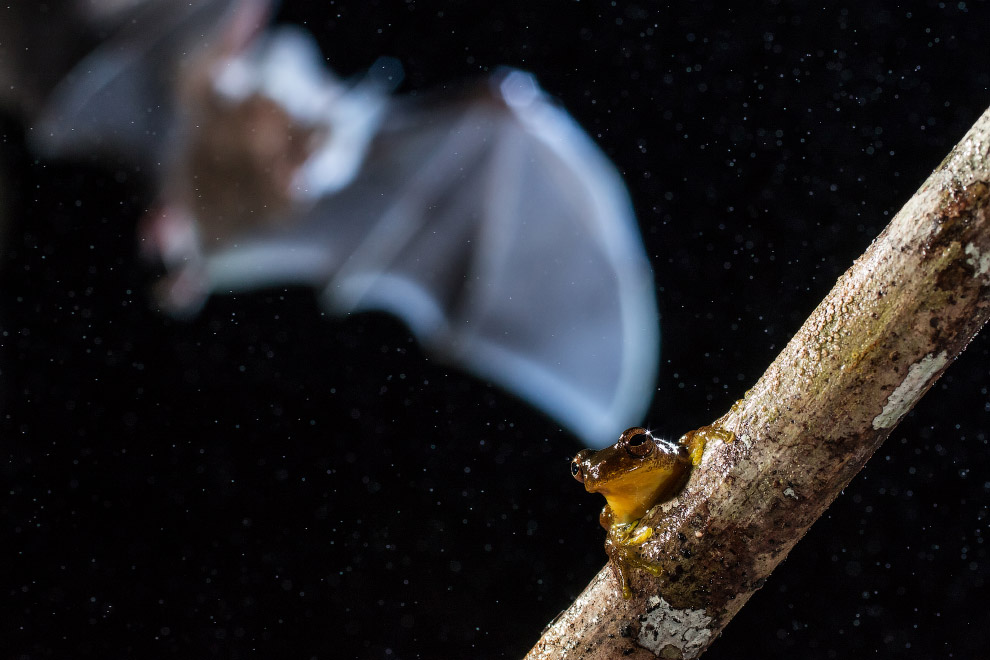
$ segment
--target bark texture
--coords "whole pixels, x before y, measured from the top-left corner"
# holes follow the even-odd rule
[[[896,425],[973,338],[990,315],[990,114],[988,110],[864,253],[842,277],[752,389],[712,426],[736,434],[733,442],[712,442],[684,491],[676,499],[652,510],[642,521],[655,527],[655,534],[643,547],[643,555],[664,568],[660,579],[636,570],[631,600],[624,600],[607,565],[569,608],[548,627],[527,659],[600,658],[694,658],[701,654],[859,470]]]

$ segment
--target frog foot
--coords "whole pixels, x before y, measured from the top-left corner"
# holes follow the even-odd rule
[[[735,435],[732,431],[726,430],[714,425],[710,425],[688,432],[679,439],[679,443],[687,449],[693,467],[697,467],[701,462],[706,445],[712,441],[719,440],[727,444],[732,443],[735,439]]]
[[[653,528],[647,525],[642,527],[631,530],[628,534],[624,542],[628,545],[641,545],[653,535]]]

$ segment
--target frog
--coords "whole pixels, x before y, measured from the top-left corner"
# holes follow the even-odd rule
[[[581,450],[571,462],[571,474],[589,492],[602,494],[607,502],[599,517],[600,524],[607,532],[605,547],[613,573],[625,599],[631,598],[630,576],[632,569],[639,568],[657,577],[663,575],[660,566],[642,557],[639,549],[655,532],[649,525],[640,525],[640,520],[651,508],[675,498],[688,482],[693,468],[700,464],[708,440],[715,437],[731,443],[732,433],[713,427],[706,427],[687,433],[676,442],[661,438],[642,427],[632,427],[623,432],[615,444],[597,451],[589,449]]]

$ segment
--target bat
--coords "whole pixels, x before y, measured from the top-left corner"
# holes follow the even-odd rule
[[[157,21],[134,20],[84,58],[52,92],[35,121],[32,135],[40,152],[61,157],[99,149],[131,157],[156,178],[160,201],[143,222],[143,252],[165,265],[166,275],[155,289],[162,308],[179,317],[195,314],[209,295],[300,283],[316,289],[326,309],[341,316],[375,309],[393,314],[404,321],[427,352],[518,395],[594,446],[608,445],[621,430],[640,420],[652,397],[658,360],[659,332],[653,278],[626,189],[616,168],[565,111],[556,105],[527,72],[505,69],[452,93],[406,97],[392,93],[402,76],[396,60],[380,59],[361,80],[342,81],[326,68],[312,36],[295,27],[263,28],[271,7],[262,0],[214,0],[198,3],[137,3]]]

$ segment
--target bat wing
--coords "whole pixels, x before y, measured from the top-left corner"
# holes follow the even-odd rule
[[[327,305],[341,313],[373,308],[391,311],[405,320],[425,347],[536,404],[591,444],[606,445],[626,426],[641,419],[652,397],[658,358],[659,336],[652,275],[623,183],[614,167],[568,115],[548,102],[529,75],[515,70],[497,77],[494,94],[443,111],[433,107],[403,121],[405,141],[383,132],[384,155],[370,161],[361,178],[376,182],[386,202],[373,218],[341,208],[322,208],[329,220],[351,218],[370,229],[352,249],[326,288]]]

